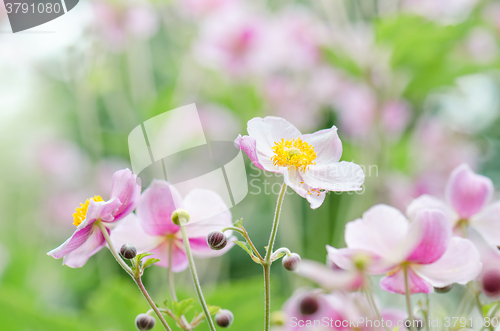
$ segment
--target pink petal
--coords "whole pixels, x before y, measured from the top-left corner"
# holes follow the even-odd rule
[[[73,251],[85,243],[85,242],[89,237],[92,233],[93,229],[93,223],[92,225],[77,228],[77,229],[70,238],[66,240],[63,244],[47,253],[48,255],[52,256],[57,259],[61,258]]]
[[[480,213],[473,216],[470,220],[470,226],[477,230],[490,245],[496,246],[500,246],[500,200],[483,209]]]
[[[467,164],[462,164],[453,170],[447,185],[446,192],[447,199],[462,219],[468,219],[473,215],[481,211],[483,208],[490,200],[494,190],[492,181],[488,178],[474,173]]]
[[[383,290],[394,293],[404,294],[406,293],[405,284],[404,270],[401,268],[393,274],[385,277],[381,279],[380,285]],[[421,278],[409,267],[408,270],[408,277],[410,293],[412,294],[419,293],[433,293],[433,286],[423,279]]]
[[[366,261],[365,269],[367,273],[377,275],[385,273],[395,267],[395,265],[368,251],[359,249],[354,249],[346,248],[338,249],[328,245],[326,246],[328,252],[327,259],[340,268],[346,270],[356,270],[355,259],[362,259]]]
[[[256,167],[261,168],[259,169],[265,170],[263,166],[260,163],[257,156],[256,146],[256,142],[255,138],[248,136],[244,136],[238,135],[238,136],[234,142],[236,148],[243,150],[247,155]]]
[[[436,209],[440,210],[446,214],[451,224],[455,225],[458,220],[458,216],[455,211],[442,201],[430,195],[426,195],[424,194],[413,200],[407,208],[406,214],[410,220],[415,219],[418,212],[423,210],[430,209]]]
[[[348,248],[364,250],[376,255],[396,265],[403,261],[407,254],[408,247],[421,239],[422,238],[408,238],[409,222],[400,211],[387,205],[380,204],[372,207],[364,213],[362,219],[358,219],[354,221],[347,223],[345,233],[345,241]]]
[[[140,178],[139,179],[139,183],[137,183],[138,180],[136,175],[132,174],[132,173],[129,169],[125,169],[116,172],[113,176],[113,179],[111,191],[111,197],[117,197],[122,204],[115,214],[115,221],[119,220],[126,216],[134,210],[138,202],[140,195],[141,191]]]
[[[208,233],[214,230],[221,230],[226,227],[232,226],[232,217],[228,207],[219,195],[213,191],[204,189],[193,189],[184,199],[184,209],[188,211],[190,215],[190,219],[185,228],[189,238],[198,237],[206,237]],[[230,231],[227,235],[231,235]]]
[[[323,289],[327,291],[342,290],[355,290],[360,288],[364,283],[364,278],[360,273],[351,271],[341,270],[340,269],[335,271],[325,265],[315,261],[303,259],[297,272],[300,276],[311,280],[319,285]]]
[[[338,136],[337,129],[334,125],[332,128],[318,131],[312,134],[306,134],[302,136],[303,140],[307,142],[314,147],[317,157],[314,161],[319,165],[326,165],[339,162],[342,154],[342,145],[341,141]]]
[[[394,308],[386,308],[380,311],[381,315],[385,322],[384,325],[388,326],[390,330],[394,329],[398,324],[403,324],[403,326],[398,329],[398,331],[403,331],[408,329],[404,326],[404,323],[407,320],[408,314],[406,311],[400,309]],[[379,330],[384,330],[384,328],[379,328]],[[389,323],[386,321],[390,321]]]
[[[160,262],[157,262],[155,265],[166,268],[169,268],[170,250],[170,245],[172,245],[172,272],[180,272],[186,269],[189,265],[188,261],[187,256],[184,250],[184,245],[182,241],[174,238],[174,242],[171,244],[169,240],[166,240],[159,246],[150,251],[150,252],[155,254],[152,257],[160,259]]]
[[[74,250],[65,255],[63,259],[63,264],[68,266],[72,268],[78,268],[84,266],[88,259],[95,254],[105,246],[106,242],[104,237],[99,227],[95,226],[91,226],[91,231],[89,235],[84,243]]]
[[[299,171],[299,174],[303,182],[309,186],[315,188],[330,191],[357,191],[362,190],[361,186],[364,182],[365,178],[362,168],[357,164],[350,162],[343,161],[338,163],[333,163],[326,166],[312,166],[303,173]]]
[[[182,199],[176,188],[169,185],[166,181],[158,180],[154,180],[151,184],[142,194],[139,200],[136,213],[146,233],[154,236],[157,235],[166,235],[173,234],[179,231],[179,226],[172,223],[171,216],[172,212],[179,208],[183,208]]]
[[[195,238],[189,238],[190,247],[191,247],[193,255],[198,258],[207,258],[220,256],[228,252],[234,245],[234,241],[238,239],[234,236],[230,237],[229,236],[227,246],[220,250],[212,250],[208,245],[206,236]]]
[[[411,225],[412,229],[415,226],[421,227],[423,232],[423,236],[421,241],[412,252],[407,259],[408,261],[420,264],[427,264],[435,262],[437,260],[443,255],[447,248],[452,235],[452,227],[446,215],[441,210],[433,209],[419,211]]]
[[[465,284],[478,276],[481,271],[480,253],[470,240],[457,237],[453,237],[450,242],[447,249],[440,259],[433,263],[425,265],[413,266],[416,273],[435,287],[444,287],[454,283]]]
[[[154,248],[160,245],[165,239],[163,236],[151,236],[145,232],[138,218],[134,214],[130,214],[120,222],[117,227],[112,230],[110,237],[114,247],[118,250],[126,243],[130,243],[136,246],[138,253],[142,253],[151,251]]]
[[[115,222],[114,216],[116,212],[122,204],[118,198],[113,198],[108,201],[96,202],[92,200],[89,201],[89,205],[87,210],[86,219],[78,226],[80,227],[84,224],[89,225],[93,224],[95,221],[100,220],[107,223],[111,222]]]

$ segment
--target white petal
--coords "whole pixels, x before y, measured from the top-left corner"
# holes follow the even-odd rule
[[[454,212],[452,208],[450,207],[444,202],[430,195],[422,195],[417,198],[413,200],[407,208],[406,214],[410,220],[414,219],[419,211],[427,209],[438,209],[445,213],[450,220],[453,226],[458,220],[458,215]]]
[[[478,214],[473,216],[470,220],[470,226],[477,230],[490,245],[500,246],[500,201],[498,201],[488,206],[482,211]]]
[[[142,253],[150,251],[161,244],[166,238],[162,236],[152,236],[146,233],[140,223],[139,219],[134,214],[130,214],[120,222],[117,227],[112,230],[110,237],[114,247],[118,250],[126,243],[130,243],[136,246],[138,253]]]
[[[362,189],[361,186],[364,182],[365,178],[362,168],[357,164],[350,162],[343,161],[338,163],[333,163],[326,166],[312,166],[307,170],[301,176],[306,184],[314,188],[327,190],[328,191],[357,191]]]

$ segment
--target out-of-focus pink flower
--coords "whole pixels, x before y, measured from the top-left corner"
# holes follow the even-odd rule
[[[357,290],[363,287],[366,279],[358,269],[350,270],[345,270],[340,268],[335,265],[328,266],[315,261],[303,259],[297,272],[301,276],[307,278],[318,284],[323,289],[327,291],[340,290],[345,290],[352,291]]]
[[[218,10],[222,10],[227,7],[233,5],[239,1],[237,0],[179,0],[178,3],[184,12],[189,15],[197,18],[216,13]]]
[[[349,318],[343,314],[346,306],[339,296],[321,293],[320,291],[302,289],[298,289],[294,293],[284,304],[283,309],[288,319],[284,325],[283,331],[302,330],[328,330],[335,329],[335,321],[342,321]],[[327,321],[326,325],[321,322]],[[338,328],[342,330],[347,328]]]
[[[384,290],[395,293],[405,294],[405,269],[407,270],[410,293],[433,293],[433,287],[444,287],[453,283],[464,284],[473,279],[481,272],[480,254],[470,240],[452,236],[452,229],[445,213],[437,209],[429,209],[423,210],[414,215],[411,224],[401,212],[394,208],[386,205],[376,205],[363,214],[363,218],[347,223],[345,234],[345,240],[348,248],[331,251],[331,260],[341,268],[349,270],[352,266],[352,255],[365,252],[367,259],[365,263],[367,272],[374,274],[388,273],[381,281],[381,286]]]
[[[498,247],[494,247],[489,244],[477,233],[469,230],[469,234],[468,236],[478,249],[481,255],[481,259],[483,266],[482,271],[478,278],[486,295],[495,298],[500,297],[500,250]]]
[[[260,69],[259,60],[259,55],[262,50],[264,39],[266,32],[266,20],[253,13],[248,9],[238,6],[230,6],[214,13],[201,23],[200,30],[200,34],[193,46],[194,57],[203,65],[219,70],[224,70],[233,75],[239,76],[251,73],[256,70]]]
[[[496,59],[499,53],[497,42],[498,37],[491,32],[491,31],[484,28],[473,28],[467,37],[465,46],[468,52],[472,57],[477,62],[485,64],[490,63]]]
[[[490,204],[494,190],[493,183],[489,178],[474,173],[467,164],[462,164],[453,170],[448,181],[445,193],[447,203],[429,195],[424,195],[414,200],[408,207],[407,213],[411,217],[421,210],[428,208],[436,208],[441,210],[445,213],[450,224],[454,227],[457,234],[463,234],[462,228],[470,226],[480,233],[489,244],[496,246],[500,246],[500,201],[495,202]]]
[[[392,100],[387,102],[382,106],[381,113],[381,120],[382,128],[389,136],[393,135],[398,136],[402,133],[407,126],[411,118],[411,112],[408,103],[404,101],[400,100]]]
[[[339,162],[342,152],[342,144],[338,136],[336,127],[319,131],[312,134],[303,134],[295,127],[283,118],[275,117],[268,117],[264,118],[255,118],[249,121],[247,125],[248,136],[238,136],[235,141],[235,147],[244,150],[255,166],[267,171],[278,173],[284,175],[284,182],[300,195],[308,200],[312,209],[316,209],[323,203],[327,191],[353,191],[360,190],[364,180],[364,174],[360,166],[351,162]]]
[[[118,171],[114,174],[111,192],[111,199],[104,202],[100,196],[96,196],[87,200],[83,205],[83,202],[73,215],[75,224],[77,229],[72,236],[61,245],[47,254],[57,259],[63,258],[63,264],[73,268],[82,267],[87,261],[92,256],[105,246],[105,239],[98,225],[98,221],[107,228],[108,234],[115,223],[128,215],[135,209],[141,190],[140,184],[136,183],[137,177],[128,169]]]
[[[38,168],[44,175],[49,177],[51,181],[51,185],[62,186],[68,186],[68,183],[74,183],[76,179],[83,178],[88,174],[90,166],[89,158],[80,147],[71,141],[60,139],[50,139],[42,142],[35,147],[35,161]]]
[[[209,104],[209,105],[200,106],[198,112],[205,135],[209,141],[230,141],[232,137],[238,134],[241,126],[238,117],[228,109],[221,106]]]
[[[92,4],[96,18],[95,17],[96,24],[99,29],[100,34],[111,47],[112,49],[119,50],[124,46],[130,37],[142,39],[146,39],[155,34],[159,26],[159,20],[154,10],[146,4],[126,4],[116,5],[103,1],[99,1]]]
[[[188,262],[181,233],[180,226],[174,224],[171,219],[172,213],[177,209],[182,208],[189,212],[190,216],[189,223],[185,226],[191,248],[194,256],[201,258],[219,256],[228,251],[233,246],[232,239],[224,249],[218,251],[209,249],[206,238],[209,232],[215,230],[219,230],[232,225],[231,214],[220,196],[213,191],[198,189],[191,191],[183,200],[176,188],[161,180],[154,180],[141,196],[136,211],[137,217],[130,215],[114,229],[111,235],[111,240],[118,247],[126,243],[133,243],[137,248],[138,252],[150,252],[161,261],[155,265],[167,268],[171,266],[173,272],[180,272],[187,268]]]

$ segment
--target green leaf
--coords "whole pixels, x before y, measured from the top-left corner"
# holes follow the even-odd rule
[[[242,225],[243,219],[242,217],[241,219],[237,220],[234,222],[234,226],[238,228],[242,228],[243,230],[243,223]]]
[[[179,302],[175,301],[172,302],[172,313],[178,318],[190,311],[194,306],[193,304],[195,299],[191,298],[189,299],[183,300]]]
[[[214,315],[218,313],[220,309],[220,307],[218,306],[207,305],[208,307],[208,308],[210,315]]]
[[[153,255],[155,253],[145,252],[147,253],[142,253],[137,255],[135,258],[137,261],[140,261],[145,257]]]
[[[276,257],[271,260],[274,261],[278,260],[286,254],[284,253],[280,253],[280,255],[279,253],[277,257],[276,255]]]
[[[150,258],[146,260],[143,264],[142,268],[143,270],[148,267],[160,261],[160,259],[154,258]]]
[[[248,243],[236,240],[234,241],[232,241],[246,251],[252,258],[253,254],[253,253],[250,246],[249,247]]]

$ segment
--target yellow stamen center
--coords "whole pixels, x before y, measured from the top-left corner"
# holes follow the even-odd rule
[[[78,227],[85,219],[89,205],[90,200],[92,200],[96,202],[100,202],[104,200],[101,197],[97,195],[93,197],[86,200],[85,203],[80,203],[80,207],[75,208],[76,212],[73,214],[74,220],[73,224]]]
[[[286,141],[282,138],[280,142],[275,142],[275,144],[272,148],[275,154],[271,159],[275,166],[286,167],[289,169],[292,167],[303,172],[311,165],[317,164],[314,161],[317,157],[313,147],[299,137],[291,140],[287,139]]]

